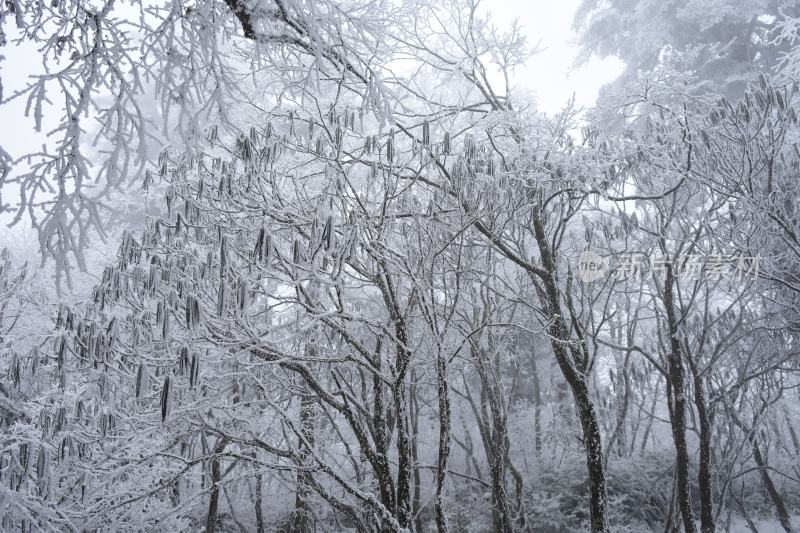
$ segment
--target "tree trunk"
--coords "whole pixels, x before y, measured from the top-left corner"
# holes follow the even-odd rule
[[[440,351],[437,360],[437,393],[439,405],[439,441],[435,505],[435,510],[437,529],[438,533],[444,533],[448,531],[443,499],[443,491],[450,451],[450,421],[451,415],[448,391],[447,364],[445,357]]]
[[[409,419],[405,379],[396,381],[394,395],[396,416],[398,467],[396,487],[396,509],[398,522],[402,528],[410,528],[412,520],[412,509],[411,486],[412,465],[411,442],[409,434]]]
[[[715,532],[711,479],[711,449],[710,445],[711,435],[711,421],[706,404],[704,386],[702,378],[697,370],[693,368],[695,393],[694,400],[698,415],[700,444],[699,445],[699,465],[698,480],[700,492],[701,520],[701,533],[711,533]]]
[[[295,507],[290,528],[292,533],[309,533],[313,531],[313,514],[310,507],[309,499],[311,491],[308,481],[309,474],[299,469],[296,475],[296,488]],[[315,442],[314,427],[314,396],[307,390],[300,399],[298,450],[302,465],[305,466]],[[316,357],[316,348],[310,341],[306,348],[306,356],[310,358]]]
[[[395,488],[391,476],[391,472],[388,462],[388,439],[387,432],[390,426],[386,414],[385,396],[384,385],[380,377],[383,366],[381,354],[382,345],[379,340],[376,347],[373,361],[376,371],[373,375],[373,404],[372,423],[374,430],[373,438],[374,442],[376,459],[374,469],[383,505],[390,510],[395,509]]]
[[[800,454],[800,440],[788,415],[788,414],[784,408],[784,415],[792,442],[794,447],[795,453]]]
[[[754,460],[761,474],[763,482],[772,501],[778,515],[779,520],[782,526],[787,533],[792,533],[790,516],[783,500],[779,492],[775,486],[769,474],[769,468],[766,459],[763,455],[757,441],[756,429],[758,422],[758,414],[754,420],[752,429],[748,428],[732,405],[726,405],[730,419],[746,436],[752,448],[753,452]],[[742,501],[742,508],[744,509]]]
[[[607,497],[602,440],[597,417],[587,384],[584,366],[575,352],[566,348],[574,342],[565,321],[556,282],[556,266],[544,228],[544,222],[539,215],[532,220],[543,267],[548,274],[542,278],[544,288],[541,295],[548,315],[551,319],[548,331],[551,337],[551,344],[559,367],[571,390],[581,424],[588,471],[590,498],[590,516],[592,532],[609,532],[607,517]]]
[[[411,452],[413,465],[413,480],[414,486],[412,504],[412,512],[415,517],[414,522],[416,531],[422,531],[423,527],[421,513],[421,477],[419,465],[418,443],[419,429],[419,405],[417,395],[417,376],[415,371],[412,367],[410,374],[411,382],[410,389],[411,429],[411,438],[412,448]]]
[[[254,503],[256,520],[256,529],[257,533],[265,533],[265,528],[262,509],[263,501],[262,489],[263,481],[261,473],[257,473],[255,480],[256,485],[255,488],[255,499]]]
[[[531,363],[532,371],[534,410],[533,428],[534,432],[534,448],[535,456],[538,457],[541,455],[542,447],[541,412],[542,402],[541,385],[536,358],[537,354],[534,346],[531,346]]]
[[[680,344],[678,336],[678,322],[675,312],[673,300],[673,290],[674,280],[672,266],[669,262],[666,266],[666,276],[663,295],[663,301],[667,317],[669,337],[667,392],[669,412],[673,439],[676,452],[676,472],[678,505],[684,524],[684,532],[691,533],[696,532],[691,502],[689,475],[689,457],[686,439],[686,414],[685,381]]]
[[[585,380],[581,377],[576,377],[568,381],[573,393],[581,423],[589,476],[591,525],[593,532],[609,532],[606,516],[607,497],[606,493],[605,472],[603,466],[603,455],[602,442],[596,415]]]
[[[646,451],[647,443],[650,437],[654,420],[654,414],[657,403],[660,384],[660,380],[658,380],[655,385],[655,390],[654,390],[646,425],[644,431],[640,448],[640,455],[644,455]]]
[[[504,447],[506,442],[505,436],[505,429],[502,423],[502,417],[498,417],[495,410],[498,406],[494,403],[483,359],[485,354],[478,346],[473,346],[472,350],[480,380],[480,404],[476,403],[471,393],[468,383],[464,380],[465,393],[476,419],[484,449],[489,470],[492,499],[492,513],[493,531],[500,533],[509,533],[513,530],[505,486],[505,470],[506,464]]]
[[[205,533],[214,533],[216,529],[218,509],[219,493],[221,478],[219,459],[218,455],[222,453],[228,442],[226,438],[221,438],[217,443],[213,451],[213,455],[211,459],[211,489],[208,508]]]
[[[755,431],[751,431],[749,439],[752,446],[755,461],[760,471],[764,484],[776,510],[780,523],[784,530],[788,533],[792,532],[791,522],[789,514],[784,501],[771,478],[768,471],[768,466],[764,457],[761,452],[755,435]]]
[[[413,467],[411,439],[409,433],[409,413],[407,387],[409,365],[411,360],[411,354],[408,349],[408,332],[404,316],[400,309],[393,283],[384,264],[380,261],[381,273],[377,281],[381,289],[386,307],[389,311],[395,334],[395,357],[393,390],[395,414],[395,425],[397,432],[397,439],[396,443],[398,468],[396,485],[395,508],[397,519],[401,528],[410,528],[412,524],[412,506],[411,479]]]

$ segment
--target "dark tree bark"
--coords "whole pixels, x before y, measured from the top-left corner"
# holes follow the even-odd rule
[[[437,469],[435,510],[437,529],[438,533],[446,533],[448,529],[444,507],[443,490],[447,471],[450,451],[451,411],[448,391],[447,362],[440,350],[437,359],[437,392],[439,407],[439,443]]]
[[[582,428],[589,480],[590,504],[590,517],[592,532],[609,532],[607,518],[607,495],[602,440],[598,420],[586,380],[586,372],[588,364],[588,354],[585,350],[585,338],[577,339],[584,351],[575,347],[575,342],[565,321],[556,278],[557,268],[544,227],[544,220],[537,214],[533,220],[534,231],[543,267],[546,273],[542,277],[542,288],[539,292],[547,314],[551,319],[548,330],[557,363],[571,391]]]
[[[383,505],[388,509],[395,509],[395,489],[388,462],[388,444],[386,412],[384,386],[379,375],[382,368],[381,350],[383,345],[378,341],[376,348],[373,363],[377,371],[373,376],[373,402],[372,425],[374,429],[373,437],[375,448],[374,468]]]
[[[401,527],[407,528],[411,526],[412,518],[412,505],[411,484],[412,468],[411,439],[409,433],[408,408],[405,379],[396,381],[395,386],[394,400],[396,412],[396,418],[398,467],[396,487],[396,510],[398,522]]]
[[[395,356],[393,392],[397,438],[396,442],[398,469],[397,474],[395,504],[396,514],[399,525],[405,529],[412,526],[412,501],[411,482],[413,467],[411,439],[409,428],[408,383],[408,372],[411,359],[411,354],[408,348],[408,331],[403,313],[400,308],[393,282],[383,261],[379,260],[380,273],[376,281],[381,290],[384,301],[394,328],[395,340]]]
[[[257,473],[255,480],[256,485],[255,488],[255,499],[254,503],[256,520],[256,527],[257,533],[265,533],[266,529],[264,523],[262,507],[263,498],[262,491],[263,479],[261,473]]]
[[[205,533],[213,533],[216,531],[221,475],[219,459],[219,455],[223,452],[228,443],[227,438],[220,438],[213,450],[213,455],[211,459],[211,488],[206,523]]]
[[[666,266],[666,274],[663,292],[663,301],[666,313],[669,338],[667,374],[667,393],[671,427],[676,454],[676,473],[678,506],[684,523],[684,532],[689,533],[696,532],[691,501],[689,474],[689,457],[686,439],[686,414],[685,381],[678,327],[678,320],[673,302],[674,275],[672,266],[669,262]]]
[[[712,422],[707,407],[703,379],[695,365],[690,364],[694,380],[694,401],[697,412],[699,431],[699,450],[698,481],[700,493],[701,519],[701,533],[713,533],[716,529],[714,521],[711,469],[711,432]]]
[[[414,485],[412,507],[413,513],[415,517],[414,522],[416,531],[423,531],[423,526],[421,512],[421,474],[419,466],[418,438],[419,434],[419,404],[417,394],[417,376],[415,371],[412,367],[410,374],[411,383],[410,388],[411,431],[413,473],[413,481]]]

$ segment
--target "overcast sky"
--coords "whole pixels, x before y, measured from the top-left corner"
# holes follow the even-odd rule
[[[526,31],[531,45],[541,40],[541,46],[544,50],[530,59],[525,69],[519,71],[515,77],[516,83],[529,89],[536,94],[540,109],[548,113],[558,112],[574,92],[577,104],[586,107],[593,105],[600,87],[617,77],[622,71],[622,62],[615,58],[603,59],[593,58],[589,63],[573,69],[577,51],[577,38],[572,29],[572,22],[580,0],[564,0],[555,2],[542,0],[487,0],[485,4],[492,14],[498,26],[517,18]]]

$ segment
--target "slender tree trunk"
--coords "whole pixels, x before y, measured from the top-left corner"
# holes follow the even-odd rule
[[[292,519],[291,528],[292,533],[309,533],[313,531],[313,515],[311,511],[309,500],[311,491],[308,484],[306,472],[298,471],[296,475],[296,486],[295,507]],[[302,463],[305,464],[307,458],[310,454],[309,448],[314,446],[314,400],[312,394],[303,394],[300,400],[300,436],[298,446]],[[312,349],[308,355],[314,354]]]
[[[409,434],[409,418],[405,380],[398,380],[395,385],[395,391],[394,395],[396,414],[398,469],[396,487],[396,505],[398,521],[401,527],[407,528],[411,526],[412,518],[412,509],[411,486],[412,467],[411,440]]]
[[[493,514],[494,530],[499,533],[511,533],[513,530],[506,489],[504,481],[505,473],[505,462],[497,460],[493,458],[490,465],[490,471],[492,487],[492,499],[493,503],[492,510]]]
[[[411,439],[409,433],[409,414],[407,386],[409,368],[411,355],[408,349],[408,332],[404,316],[400,309],[393,283],[384,264],[381,262],[381,274],[377,281],[381,289],[386,306],[389,311],[396,339],[394,343],[395,351],[394,380],[393,389],[397,436],[396,444],[397,454],[397,473],[395,507],[398,522],[401,528],[410,528],[412,524],[412,506],[411,479],[413,467]]]
[[[795,453],[800,454],[800,440],[788,415],[788,414],[784,408],[784,417],[785,417],[788,429],[795,451]]]
[[[450,450],[450,425],[451,413],[448,391],[447,362],[440,350],[437,360],[437,393],[439,405],[439,441],[435,505],[435,510],[437,529],[438,533],[446,533],[448,529],[444,507],[443,492]]]
[[[773,482],[768,470],[768,466],[759,446],[755,435],[755,431],[751,431],[749,439],[752,446],[755,461],[759,469],[768,494],[775,508],[782,527],[788,533],[792,533],[791,520],[788,511],[782,497]]]
[[[669,341],[667,391],[671,426],[676,455],[677,498],[686,533],[695,533],[694,517],[691,502],[689,472],[689,457],[686,439],[686,414],[685,381],[678,331],[678,322],[675,312],[673,297],[673,288],[674,282],[672,264],[667,264],[663,297],[663,301],[667,317],[669,333]]]
[[[313,515],[309,500],[311,492],[308,480],[309,474],[299,469],[296,475],[295,507],[291,524],[291,533],[310,533],[314,530]],[[300,396],[299,417],[299,424],[298,449],[302,465],[306,466],[307,460],[315,443],[314,397],[309,390]],[[310,359],[317,357],[317,348],[314,337],[307,342],[305,349],[305,355]],[[309,334],[313,336],[314,332]]]
[[[782,527],[788,533],[792,533],[791,520],[784,501],[774,484],[769,473],[769,468],[766,460],[758,444],[755,427],[757,427],[757,416],[753,423],[753,429],[748,428],[737,413],[733,406],[727,405],[730,420],[744,433],[750,444],[753,451],[754,460],[761,474],[762,480],[775,508]],[[740,501],[743,512],[744,512],[744,504]]]
[[[263,481],[261,473],[257,473],[255,480],[256,485],[255,488],[255,499],[254,503],[256,520],[256,529],[257,533],[265,533],[265,528],[262,509],[263,501],[262,489]]]
[[[419,427],[419,405],[417,397],[417,378],[415,370],[412,368],[410,372],[411,383],[410,387],[411,433],[413,472],[413,482],[414,484],[412,506],[412,511],[415,517],[414,522],[416,531],[422,531],[423,527],[421,513],[421,477],[419,465],[418,445]]]
[[[592,532],[609,532],[607,517],[607,497],[602,440],[597,417],[588,387],[583,361],[579,361],[577,354],[566,347],[574,342],[565,321],[555,277],[557,269],[544,228],[544,222],[539,215],[532,220],[543,267],[548,274],[542,279],[544,287],[542,297],[551,321],[548,330],[557,363],[571,390],[582,428],[589,480],[590,502],[590,517]]]
[[[506,430],[505,454],[506,452],[506,466],[510,472],[514,480],[515,490],[515,510],[516,518],[515,522],[517,530],[521,531],[525,531],[526,523],[526,519],[523,502],[524,490],[523,480],[522,476],[511,460],[510,453],[510,442],[508,438],[508,433]]]
[[[675,508],[677,488],[676,476],[674,472],[673,477],[673,483],[671,489],[670,497],[664,533],[670,533],[674,532],[677,533],[679,520]]]
[[[465,470],[468,476],[472,474],[472,469],[474,469],[476,477],[481,478],[482,474],[478,461],[474,454],[474,445],[471,438],[470,429],[467,427],[466,420],[462,417],[462,426],[464,434],[464,438],[463,442],[460,442],[454,438],[453,440],[459,444],[464,449],[465,455]]]
[[[604,464],[606,468],[613,448],[616,444],[620,456],[623,458],[627,450],[626,439],[626,432],[625,428],[629,403],[630,393],[630,381],[628,375],[628,371],[631,352],[627,352],[622,366],[617,365],[616,390],[618,395],[620,386],[623,386],[622,397],[617,404],[617,413],[615,426],[607,445],[607,449]],[[628,340],[630,345],[630,338]]]
[[[228,443],[227,438],[221,438],[217,443],[213,451],[213,455],[211,459],[211,489],[207,514],[205,533],[214,533],[216,529],[218,510],[219,496],[221,477],[219,458],[218,455],[223,452]]]
[[[701,533],[714,533],[715,527],[713,509],[711,470],[711,421],[706,403],[704,386],[702,377],[697,370],[693,368],[694,380],[694,401],[698,415],[700,444],[699,445],[699,464],[698,481],[700,492],[701,520]]]
[[[493,441],[492,474],[492,482],[495,505],[494,507],[497,512],[498,517],[496,530],[499,532],[510,533],[513,531],[513,523],[511,509],[509,505],[506,484],[507,451],[506,447],[507,443],[505,422],[503,413],[494,413],[493,418],[493,426],[492,437]]]
[[[640,448],[640,455],[645,454],[647,443],[649,439],[654,419],[655,408],[657,404],[660,383],[660,379],[656,383],[646,425],[644,431]]]
[[[480,403],[476,404],[465,379],[464,386],[466,395],[477,421],[488,465],[492,498],[492,513],[493,531],[500,533],[510,533],[513,529],[510,516],[505,485],[505,470],[506,464],[504,447],[506,441],[504,437],[505,430],[495,411],[496,405],[493,401],[490,383],[487,379],[485,364],[483,360],[484,354],[480,348],[473,346],[473,353],[480,378]]]
[[[494,530],[499,533],[511,533],[513,529],[505,483],[506,459],[505,446],[506,442],[504,429],[501,425],[497,413],[493,413],[491,427],[488,426],[488,415],[484,408],[483,412],[487,425],[489,444],[487,448],[487,457],[489,465],[492,490],[492,504]]]
[[[374,468],[383,505],[390,510],[395,509],[395,489],[388,461],[388,440],[387,431],[389,424],[386,413],[384,386],[380,376],[383,365],[381,354],[381,342],[379,341],[376,347],[375,354],[373,361],[376,371],[373,376],[373,404],[372,423],[374,430],[373,438],[377,460]]]
[[[583,439],[586,452],[589,477],[591,521],[593,532],[604,532],[609,531],[606,514],[607,497],[606,493],[605,472],[603,465],[603,452],[601,436],[594,407],[585,381],[581,378],[570,382],[578,411],[583,431]]]
[[[542,447],[541,412],[542,402],[541,385],[536,358],[537,354],[534,346],[531,346],[531,356],[532,378],[533,383],[534,417],[533,421],[534,427],[534,448],[535,456],[538,457],[541,455]]]

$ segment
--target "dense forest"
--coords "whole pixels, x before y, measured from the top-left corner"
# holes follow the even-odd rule
[[[0,110],[23,101],[29,123],[0,126],[41,130],[47,140],[23,154],[0,146],[0,215],[11,228],[0,248],[0,531],[405,532],[634,532],[795,531],[800,529],[800,7],[794,0],[583,0],[573,19],[580,60],[618,56],[626,67],[589,109],[579,109],[567,93],[560,113],[544,113],[515,82],[515,74],[540,48],[522,26],[493,23],[490,4],[472,0],[5,0],[0,6],[0,59],[26,49],[45,70],[0,93]],[[35,238],[37,264],[25,261],[19,227]]]

